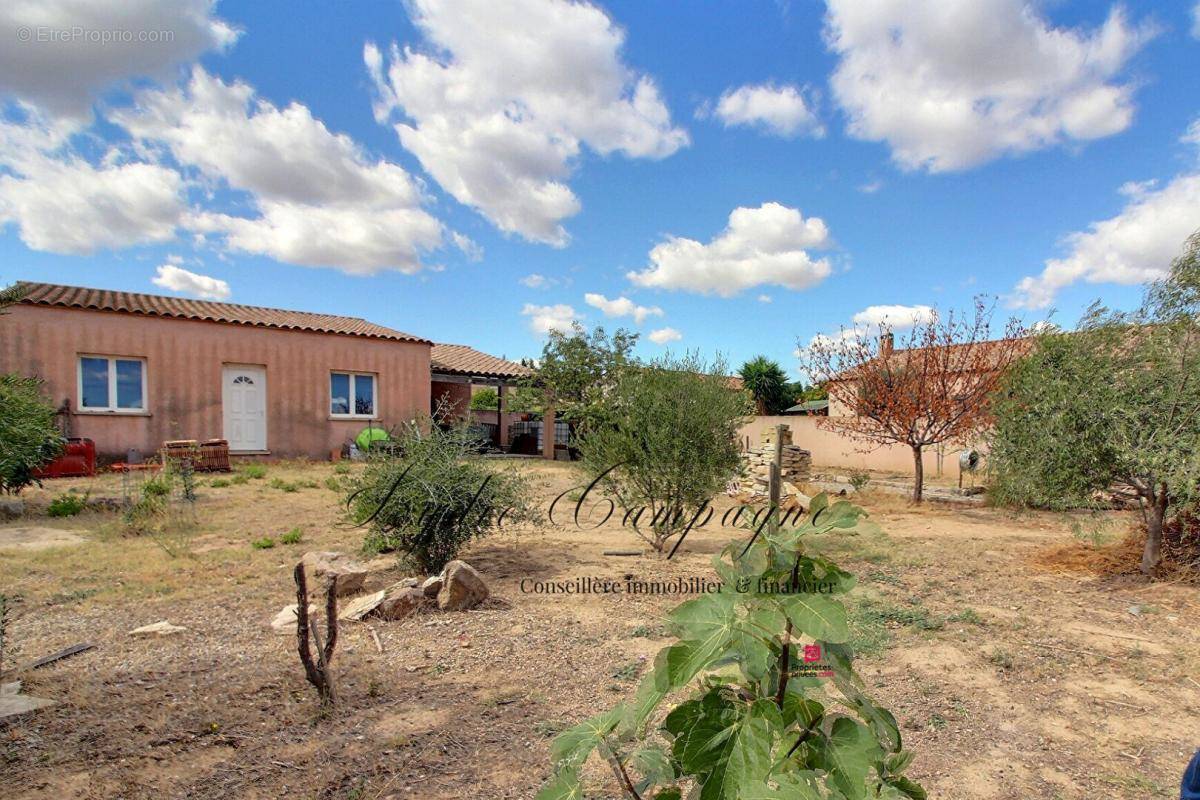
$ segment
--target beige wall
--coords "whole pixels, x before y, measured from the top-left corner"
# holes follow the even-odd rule
[[[818,424],[819,416],[759,416],[741,428],[739,435],[744,448],[749,441],[750,446],[757,447],[762,430],[781,423],[791,426],[793,444],[811,451],[814,466],[901,472],[909,475],[913,474],[914,464],[911,449],[904,446],[891,446],[864,453],[857,451],[865,445],[850,439],[836,432],[821,429]],[[942,462],[942,474],[956,481],[959,474],[958,457],[963,447],[945,446]],[[937,447],[927,449],[922,458],[926,477],[937,476]]]
[[[424,344],[97,311],[18,305],[0,317],[0,371],[41,377],[55,406],[67,398],[78,413],[77,360],[80,354],[138,357],[146,359],[147,413],[141,416],[76,413],[72,416],[72,434],[94,439],[99,453],[121,459],[130,447],[151,455],[167,439],[223,438],[222,369],[223,364],[264,365],[267,372],[267,442],[271,455],[323,458],[366,425],[364,420],[334,420],[329,417],[329,374],[332,370],[377,373],[376,406],[380,424],[393,425],[428,411],[430,395],[430,345]]]

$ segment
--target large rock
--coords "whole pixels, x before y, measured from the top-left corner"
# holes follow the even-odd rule
[[[489,596],[489,591],[483,579],[475,569],[463,561],[455,560],[446,565],[441,575],[442,585],[437,596],[439,608],[445,611],[463,611],[476,607]]]
[[[278,634],[282,634],[295,633],[297,628],[297,613],[298,605],[293,604],[283,608],[271,622],[272,629]],[[317,611],[317,607],[313,604],[309,604],[309,610],[310,620]]]
[[[336,575],[338,579],[338,596],[345,596],[355,594],[361,591],[368,572],[364,566],[347,555],[332,551],[313,551],[305,554],[302,559],[309,574],[326,583]]]
[[[24,513],[25,507],[24,501],[20,498],[8,497],[0,497],[0,519],[13,519],[21,517]]]
[[[416,613],[419,608],[427,602],[423,591],[416,587],[397,587],[387,590],[385,599],[372,611],[373,615],[385,620],[395,620],[404,618]]]
[[[441,576],[430,576],[421,584],[421,588],[425,596],[429,598],[436,598],[442,587],[443,582]]]

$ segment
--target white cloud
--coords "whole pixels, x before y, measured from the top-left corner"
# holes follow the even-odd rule
[[[112,119],[128,130],[143,150],[164,146],[178,163],[198,169],[204,178],[250,194],[261,215],[251,218],[208,212],[195,213],[189,225],[203,233],[224,235],[230,248],[307,266],[332,266],[353,274],[370,274],[388,268],[411,274],[422,268],[421,255],[443,244],[443,225],[423,208],[420,186],[404,169],[387,161],[370,159],[350,137],[332,132],[303,105],[295,102],[282,109],[256,97],[253,88],[241,82],[227,84],[196,66],[185,89],[145,91],[137,96],[134,109],[111,113]],[[471,258],[477,247],[467,238],[453,233],[452,240]]]
[[[1200,146],[1200,117],[1196,117],[1190,124],[1184,135],[1180,138],[1182,143]]]
[[[580,202],[566,182],[584,145],[603,156],[616,152],[632,158],[664,158],[689,143],[686,131],[676,128],[653,80],[632,70],[621,61],[624,33],[597,6],[566,0],[414,0],[408,6],[414,22],[424,36],[428,52],[392,45],[388,58],[371,42],[364,47],[364,62],[377,88],[376,117],[381,123],[397,115],[403,120],[394,126],[404,147],[414,153],[425,169],[452,197],[477,209],[502,230],[531,240],[563,247],[569,238],[562,221],[580,211]]]
[[[873,194],[878,192],[884,185],[882,180],[876,179],[859,186],[859,191],[865,194]]]
[[[760,294],[757,298],[758,302],[766,304],[769,304],[773,302],[773,298],[767,294]]]
[[[0,5],[0,96],[9,95],[34,104],[55,115],[87,118],[93,98],[112,83],[135,76],[163,78],[174,68],[209,50],[225,50],[235,41],[239,33],[215,15],[215,0],[10,0]]]
[[[521,312],[523,316],[529,317],[529,327],[535,333],[543,335],[553,330],[568,332],[572,330],[572,323],[583,319],[572,306],[565,304],[545,305],[525,304]]]
[[[903,329],[930,322],[937,316],[932,306],[925,305],[874,305],[866,308],[853,315],[852,322],[857,326],[879,326],[884,325],[893,330]]]
[[[157,268],[156,276],[151,279],[153,284],[168,290],[192,295],[205,300],[227,300],[231,294],[230,286],[226,281],[189,271],[170,264],[163,264]]]
[[[775,86],[769,85],[747,85],[726,92],[720,97],[714,113],[727,127],[739,125],[757,127],[777,136],[789,138],[802,133],[818,137],[824,136],[824,130],[819,120],[806,101],[800,89],[794,86]]]
[[[678,341],[682,339],[682,334],[676,329],[669,327],[653,330],[648,334],[648,338],[657,345],[665,345],[674,341]]]
[[[1200,40],[1200,2],[1197,2],[1192,10],[1193,24],[1191,31],[1193,37]]]
[[[21,240],[31,249],[59,253],[86,255],[104,248],[119,248],[141,243],[172,240],[184,210],[183,181],[175,171],[154,164],[109,162],[96,167],[70,150],[67,144],[70,131],[35,116],[24,124],[0,123],[0,170],[9,174],[0,174],[0,224],[16,224]]]
[[[1059,290],[1078,281],[1132,285],[1160,278],[1168,272],[1171,261],[1178,255],[1186,238],[1200,226],[1200,173],[1179,175],[1159,190],[1151,190],[1144,184],[1127,194],[1129,201],[1120,213],[1111,218],[1091,224],[1086,231],[1073,233],[1065,239],[1070,251],[1065,257],[1047,260],[1041,275],[1025,277],[1017,285],[1010,301],[1013,305],[1031,309],[1048,308]]]
[[[825,222],[817,217],[803,218],[800,211],[769,201],[758,208],[737,207],[730,215],[728,227],[707,244],[691,239],[673,236],[655,246],[649,254],[651,265],[641,272],[628,272],[627,277],[638,286],[674,289],[730,297],[746,289],[761,285],[777,285],[797,291],[818,284],[831,273],[828,259],[813,260],[806,249],[828,247],[832,243]]]
[[[608,317],[616,317],[631,316],[636,324],[640,325],[650,316],[663,316],[664,312],[659,306],[650,307],[638,305],[626,297],[621,297],[610,300],[600,293],[587,293],[584,300],[587,304],[600,310]]]
[[[529,288],[536,289],[547,289],[558,282],[539,273],[532,273],[520,279],[519,283]]]
[[[935,4],[916,0],[827,0],[826,41],[840,59],[831,80],[834,97],[849,116],[848,132],[859,139],[887,142],[901,167],[936,172],[969,168],[1008,153],[1023,153],[1064,142],[1096,139],[1123,131],[1132,123],[1134,86],[1120,77],[1128,61],[1155,32],[1150,25],[1131,26],[1121,6],[1115,7],[1099,30],[1055,28],[1027,0],[949,0]]]

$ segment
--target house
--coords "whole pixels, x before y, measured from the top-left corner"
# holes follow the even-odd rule
[[[437,345],[424,338],[350,317],[41,283],[23,283],[24,296],[0,318],[0,371],[37,376],[64,417],[70,435],[91,438],[102,456],[123,461],[131,449],[151,457],[165,440],[224,438],[236,455],[326,458],[368,425],[391,426],[429,413],[435,401],[432,351],[441,347],[437,386],[475,380],[507,382],[526,369],[460,345]]]

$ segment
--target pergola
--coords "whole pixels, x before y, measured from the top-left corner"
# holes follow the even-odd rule
[[[495,414],[498,433],[497,445],[503,449],[509,446],[508,426],[504,423],[507,410],[507,389],[532,375],[531,369],[519,363],[489,355],[465,345],[449,344],[434,344],[431,353],[431,384],[434,399],[447,393],[469,405],[472,386],[496,386],[498,397],[498,406]],[[543,456],[554,459],[554,427],[555,415],[553,409],[547,409],[543,423]],[[486,412],[475,412],[481,420]]]

